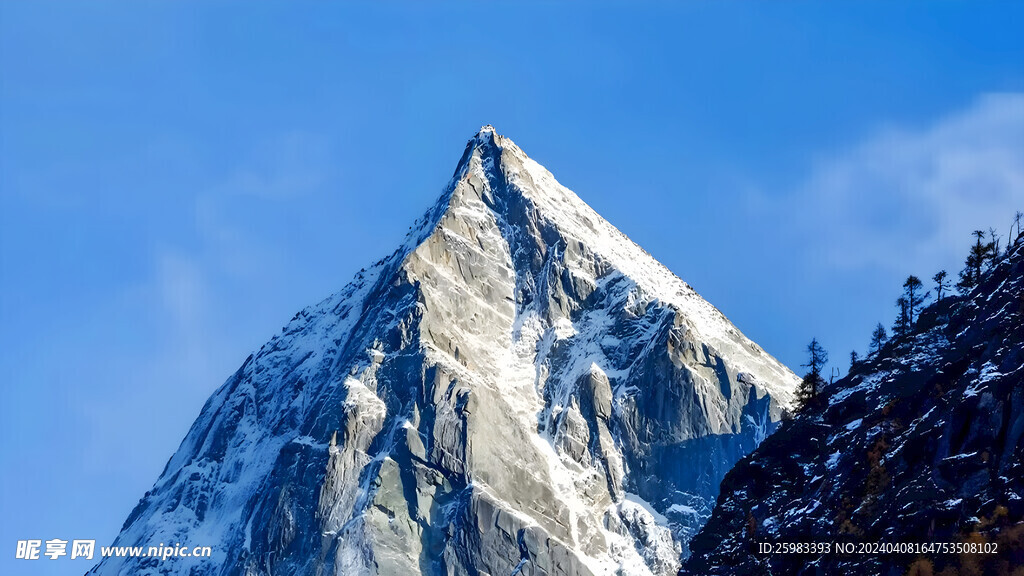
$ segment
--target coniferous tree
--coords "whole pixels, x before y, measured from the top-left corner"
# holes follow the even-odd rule
[[[923,283],[917,276],[909,275],[903,285],[907,308],[907,328],[912,327],[914,323],[914,319],[924,302],[929,296],[929,292],[923,292]]]
[[[872,334],[870,347],[876,355],[888,339],[888,336],[885,327],[880,323],[878,323]]]
[[[902,296],[897,299],[896,303],[898,310],[898,315],[893,326],[893,337],[896,338],[902,337],[909,333],[910,328],[909,311],[909,304],[905,296]]]
[[[860,363],[860,358],[856,350],[850,351],[850,370],[852,371],[856,364]]]
[[[1024,230],[1022,230],[1022,221],[1024,221],[1024,212],[1018,211],[1015,214],[1014,223],[1011,225],[1008,237],[1008,244],[1013,243],[1014,245],[1022,238],[1024,238]],[[1017,234],[1015,238],[1013,235],[1013,229],[1015,225],[1017,229]]]
[[[949,289],[949,282],[947,278],[947,273],[945,270],[941,270],[935,274],[932,279],[936,285],[937,301],[941,302],[943,292]]]
[[[989,247],[989,251],[987,263],[987,269],[993,268],[997,263],[1000,251],[1000,238],[996,233],[995,229],[989,227],[989,236],[990,240],[988,244]]]
[[[797,390],[797,398],[801,409],[806,407],[816,402],[820,388],[825,383],[822,374],[822,370],[828,360],[828,354],[816,339],[815,337],[807,347],[809,359],[807,363],[802,365],[810,370],[804,376]]]
[[[989,261],[990,255],[994,248],[994,244],[984,242],[985,234],[982,230],[975,230],[972,234],[976,240],[969,253],[965,261],[965,267],[959,274],[960,279],[957,284],[957,288],[962,294],[966,294],[980,283],[983,266]]]

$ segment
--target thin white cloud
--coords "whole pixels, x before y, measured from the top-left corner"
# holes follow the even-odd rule
[[[808,214],[807,226],[797,223],[794,227],[815,256],[838,269],[874,268],[905,273],[929,274],[940,268],[956,269],[966,253],[970,231],[995,227],[1004,237],[1015,211],[1024,209],[1024,94],[993,94],[980,97],[966,109],[949,115],[921,129],[885,128],[862,143],[818,163],[802,186],[783,202],[782,211],[791,214]]]
[[[300,132],[289,132],[256,145],[244,165],[239,166],[213,191],[219,195],[252,197],[270,200],[291,200],[314,191],[327,180],[330,163],[330,149],[325,139],[315,134]]]
[[[175,322],[179,329],[188,332],[204,317],[208,304],[206,281],[197,263],[191,259],[176,251],[166,250],[157,255],[156,285],[159,297],[164,309]]]

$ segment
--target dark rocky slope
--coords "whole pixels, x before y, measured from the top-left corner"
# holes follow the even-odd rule
[[[691,543],[693,553],[680,574],[960,574],[1024,574],[1024,327],[1024,242],[1019,241],[972,292],[963,297],[947,298],[925,310],[909,337],[894,341],[821,393],[818,403],[787,423],[725,477],[712,519]],[[949,553],[869,554],[823,554],[760,554],[758,542],[876,543],[997,543],[999,553],[986,555]]]

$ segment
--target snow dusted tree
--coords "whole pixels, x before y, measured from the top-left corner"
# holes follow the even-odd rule
[[[872,334],[870,348],[870,350],[877,354],[888,339],[888,335],[884,326],[880,323],[878,323]]]
[[[828,360],[828,354],[814,337],[807,347],[808,357],[808,362],[802,365],[810,370],[806,373],[797,390],[797,397],[801,410],[816,401],[821,385],[825,383],[821,372]]]
[[[935,274],[932,279],[936,285],[937,301],[941,302],[943,292],[949,289],[950,286],[947,277],[947,273],[945,270],[941,270]]]
[[[852,371],[856,364],[858,364],[861,360],[856,350],[850,351],[850,370]]]

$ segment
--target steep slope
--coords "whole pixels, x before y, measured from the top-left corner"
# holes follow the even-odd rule
[[[1010,254],[965,298],[949,298],[925,310],[910,338],[890,344],[824,393],[824,403],[790,421],[727,475],[713,517],[692,543],[693,553],[683,574],[907,574],[918,574],[1024,574],[1024,300],[1024,242],[1019,241]],[[910,553],[759,554],[756,542],[944,543],[996,543],[998,554],[965,554],[913,549]]]
[[[395,253],[362,273],[341,292],[301,312],[213,395],[157,482],[128,518],[116,544],[201,543],[215,546],[213,559],[106,560],[94,570],[96,574],[179,573],[192,568],[198,574],[546,574],[675,573],[689,538],[706,519],[725,471],[773,430],[796,385],[795,376],[739,332],[720,312],[618,231],[509,141],[487,126],[470,141],[448,187]]]

